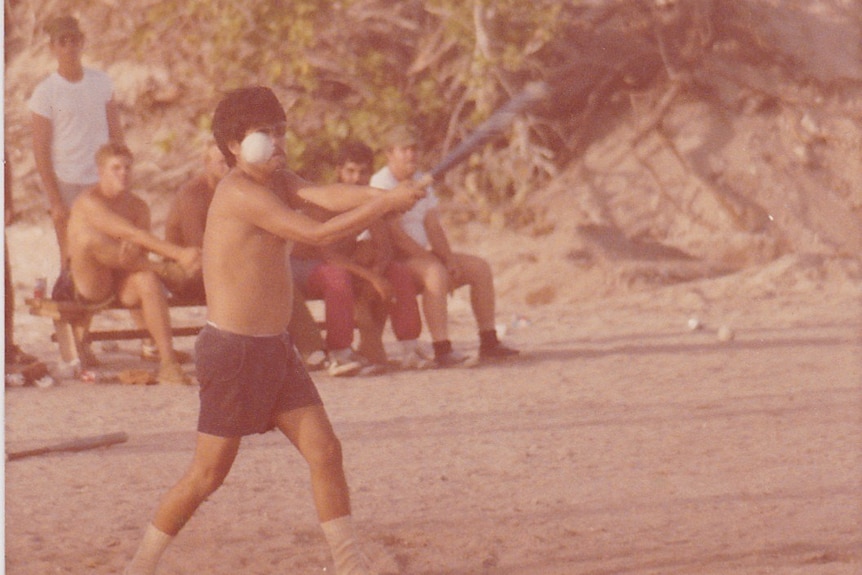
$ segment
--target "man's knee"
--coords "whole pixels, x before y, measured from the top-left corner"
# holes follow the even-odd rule
[[[319,437],[309,444],[304,451],[304,456],[310,466],[315,468],[332,467],[340,467],[342,464],[342,448],[340,440],[332,433],[327,433]]]
[[[138,294],[142,299],[159,298],[165,297],[165,289],[160,279],[153,271],[146,270],[134,273],[130,278]]]
[[[489,262],[483,258],[476,256],[468,256],[464,258],[464,269],[467,275],[468,284],[477,285],[488,284],[493,282],[493,274]]]
[[[427,265],[424,271],[423,283],[427,291],[434,293],[448,293],[449,287],[449,275],[447,269],[441,264],[435,263]]]
[[[202,500],[210,496],[221,487],[227,475],[228,470],[224,470],[212,467],[206,467],[194,466],[189,471],[186,477],[187,483],[198,498]]]

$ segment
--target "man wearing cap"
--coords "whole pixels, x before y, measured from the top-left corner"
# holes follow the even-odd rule
[[[84,37],[77,20],[70,16],[61,16],[50,21],[46,27],[50,40],[50,48],[58,63],[58,69],[37,85],[28,103],[31,114],[31,125],[36,166],[46,194],[60,249],[61,269],[67,269],[66,228],[71,204],[78,194],[97,183],[98,177],[95,156],[100,147],[110,141],[117,144],[123,144],[124,138],[118,111],[113,98],[113,84],[105,73],[83,66],[81,59]]]
[[[408,265],[418,286],[422,288],[422,303],[426,324],[431,335],[437,367],[447,367],[465,363],[470,359],[453,349],[448,335],[447,296],[450,291],[469,284],[472,310],[478,326],[480,344],[479,359],[499,359],[516,355],[518,351],[505,346],[498,340],[495,325],[495,295],[492,271],[487,261],[481,257],[452,250],[439,218],[437,198],[429,187],[425,196],[408,211],[390,222],[392,237],[397,253]],[[417,170],[417,137],[411,129],[405,126],[397,126],[388,133],[385,140],[386,165],[372,176],[370,186],[389,190],[404,181],[420,179],[421,175]]]

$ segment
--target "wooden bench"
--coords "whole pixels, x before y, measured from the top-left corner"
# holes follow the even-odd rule
[[[97,341],[113,341],[150,338],[149,332],[144,329],[108,329],[94,330],[91,325],[94,318],[104,312],[130,309],[117,305],[113,305],[95,310],[85,305],[70,301],[57,301],[46,298],[28,298],[26,302],[32,315],[47,317],[53,320],[55,332],[50,339],[58,344],[62,359],[66,362],[80,361],[88,352],[88,344]],[[196,336],[204,325],[175,325],[172,320],[172,333],[174,337]],[[169,301],[170,309],[179,308],[202,307],[206,303],[189,301]]]

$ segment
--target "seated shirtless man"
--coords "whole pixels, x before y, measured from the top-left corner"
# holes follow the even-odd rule
[[[67,236],[75,300],[97,308],[109,305],[115,301],[126,307],[141,309],[141,316],[159,351],[160,365],[157,379],[161,382],[187,384],[192,381],[183,373],[173,349],[169,313],[165,290],[157,272],[159,264],[149,261],[148,251],[177,262],[188,275],[198,272],[201,265],[201,250],[195,247],[180,247],[159,238],[150,232],[150,214],[148,205],[129,190],[132,160],[132,154],[124,145],[107,144],[97,151],[96,159],[100,181],[78,197],[71,208]]]

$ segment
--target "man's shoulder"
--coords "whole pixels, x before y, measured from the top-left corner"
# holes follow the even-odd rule
[[[31,110],[32,111],[40,112],[40,110],[33,110],[34,106],[40,105],[44,100],[51,99],[53,94],[55,91],[54,89],[60,77],[56,70],[40,80],[34,88],[28,103]]]
[[[174,203],[180,203],[192,201],[212,191],[205,175],[198,175],[189,180],[180,188],[175,197]]]
[[[217,185],[214,192],[210,210],[217,210],[225,212],[229,215],[236,215],[235,210],[244,205],[254,202],[254,198],[263,195],[270,194],[269,190],[262,185],[231,172],[223,178]]]
[[[91,81],[112,83],[110,76],[104,71],[93,68],[88,67],[84,67],[84,75],[85,81],[87,80]]]
[[[140,196],[133,192],[129,191],[125,193],[127,200],[132,207],[139,210],[145,210],[149,211],[149,204]]]

